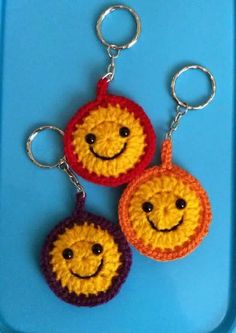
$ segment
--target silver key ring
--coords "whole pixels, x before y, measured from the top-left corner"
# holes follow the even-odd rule
[[[123,5],[113,5],[105,10],[99,17],[96,24],[96,29],[97,35],[101,42],[108,48],[118,50],[122,50],[127,49],[134,45],[137,41],[141,33],[141,21],[137,13],[131,8],[127,6]],[[136,32],[132,39],[127,43],[123,44],[120,44],[110,43],[105,40],[102,34],[101,27],[102,23],[106,16],[114,11],[119,9],[126,10],[132,15],[135,20],[136,24]]]
[[[46,168],[50,169],[55,168],[60,166],[61,160],[65,157],[60,158],[58,161],[58,162],[51,164],[47,164],[37,161],[32,151],[32,144],[37,135],[41,132],[47,130],[51,130],[55,131],[61,135],[62,136],[64,136],[64,132],[60,129],[54,126],[50,125],[45,125],[47,126],[42,126],[36,129],[31,133],[26,142],[26,151],[28,156],[32,162],[36,165],[41,168]]]
[[[189,110],[198,110],[203,108],[209,104],[211,102],[215,95],[216,91],[216,83],[214,78],[210,71],[204,67],[203,67],[199,65],[190,65],[183,68],[175,74],[171,82],[171,92],[173,97],[178,104],[178,105],[183,107]],[[200,70],[205,73],[206,73],[210,81],[211,85],[211,93],[209,97],[206,102],[196,105],[191,105],[185,102],[181,101],[179,97],[176,94],[175,88],[177,79],[179,78],[181,74],[191,69],[195,69]]]
[[[65,158],[65,156],[61,157],[56,163],[50,164],[43,163],[38,161],[34,156],[32,150],[32,144],[37,135],[43,131],[47,130],[51,130],[55,131],[61,135],[62,137],[64,136],[64,132],[60,129],[55,126],[51,125],[46,125],[38,128],[33,131],[28,138],[26,142],[26,151],[28,156],[32,162],[36,165],[41,168],[46,168],[48,169],[57,168],[65,172],[69,178],[71,182],[76,188],[78,192],[83,194],[83,197],[85,197],[85,191],[82,185],[81,185],[72,169],[70,167]]]

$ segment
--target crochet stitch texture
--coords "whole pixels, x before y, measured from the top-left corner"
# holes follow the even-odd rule
[[[140,177],[136,177],[127,187],[121,197],[119,204],[119,218],[121,227],[128,241],[134,246],[143,254],[157,260],[162,261],[173,260],[185,256],[194,250],[199,244],[207,233],[211,218],[211,209],[207,194],[196,178],[182,169],[172,163],[172,142],[166,139],[163,143],[161,156],[162,160],[161,165],[146,170]]]
[[[55,294],[66,302],[79,306],[93,306],[107,302],[116,295],[127,276],[131,265],[131,251],[118,225],[115,225],[101,217],[89,213],[84,210],[84,198],[78,193],[76,208],[72,216],[66,219],[55,227],[48,236],[42,251],[41,260],[41,267],[47,282]]]
[[[117,186],[128,182],[137,175],[148,165],[152,158],[155,148],[155,134],[150,121],[141,107],[132,101],[124,97],[111,95],[107,93],[108,85],[107,79],[101,79],[98,83],[96,100],[91,102],[80,108],[74,116],[69,122],[65,130],[64,143],[65,155],[67,160],[70,165],[78,174],[86,179],[96,183],[108,186]]]

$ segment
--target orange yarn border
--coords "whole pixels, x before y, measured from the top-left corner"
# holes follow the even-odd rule
[[[136,177],[127,187],[121,197],[119,204],[119,217],[121,228],[127,239],[127,240],[143,254],[154,259],[161,261],[165,261],[174,260],[185,256],[192,252],[197,247],[208,232],[209,226],[212,216],[210,204],[207,194],[200,184],[198,180],[190,174],[172,163],[172,145],[170,140],[164,140],[161,154],[162,162],[161,166],[155,166],[145,171],[140,177]],[[204,209],[201,215],[199,226],[189,240],[180,246],[176,246],[174,250],[170,249],[165,250],[158,248],[153,249],[151,246],[145,245],[143,241],[137,238],[135,230],[133,229],[128,216],[128,206],[132,196],[138,186],[142,183],[147,181],[154,176],[159,176],[164,173],[168,176],[174,176],[179,178],[191,188],[197,194]]]

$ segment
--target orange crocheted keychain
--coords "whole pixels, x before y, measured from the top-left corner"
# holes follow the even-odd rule
[[[165,261],[177,259],[185,256],[191,252],[199,245],[203,238],[207,234],[211,218],[211,209],[209,200],[207,194],[197,179],[186,171],[176,165],[172,161],[172,134],[177,129],[180,119],[190,110],[202,109],[212,100],[215,94],[216,86],[214,78],[210,72],[204,67],[197,65],[192,65],[185,67],[174,76],[171,85],[173,97],[177,103],[176,115],[171,124],[170,128],[162,145],[161,154],[161,165],[152,167],[143,172],[141,176],[135,178],[127,187],[121,197],[119,204],[119,218],[122,229],[128,241],[143,254],[154,259],[161,261]],[[176,81],[180,74],[190,69],[198,69],[207,74],[210,79],[212,90],[210,97],[205,103],[199,105],[193,106],[183,102],[177,97],[175,90]]]
[[[69,164],[76,173],[88,180],[102,185],[114,187],[128,182],[142,171],[149,163],[153,156],[155,148],[155,134],[152,126],[142,107],[126,97],[112,95],[107,92],[109,84],[113,79],[115,72],[115,60],[119,55],[121,50],[127,49],[136,43],[141,31],[141,27],[140,18],[134,10],[124,5],[116,5],[110,7],[102,13],[97,22],[96,28],[98,37],[107,49],[108,54],[111,61],[107,69],[107,73],[99,81],[97,87],[96,99],[81,107],[72,118],[66,126],[64,140],[64,147],[66,159]],[[108,14],[117,9],[127,10],[134,17],[136,24],[136,31],[135,35],[130,42],[121,45],[108,43],[103,37],[101,30],[101,25],[103,20]]]

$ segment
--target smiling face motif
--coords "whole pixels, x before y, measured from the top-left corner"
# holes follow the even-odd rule
[[[90,213],[86,213],[85,219],[82,221],[72,219],[65,221],[54,229],[49,237],[50,241],[45,244],[42,256],[42,268],[49,285],[56,294],[67,302],[77,305],[91,306],[103,303],[107,301],[115,295],[124,281],[128,273],[131,261],[131,256],[129,248],[118,226],[113,225],[101,218],[97,221],[95,216],[92,217]]]
[[[146,145],[145,135],[139,120],[134,117],[127,109],[121,109],[118,105],[116,106],[108,105],[106,108],[102,107],[91,112],[84,120],[82,124],[78,124],[75,131],[73,133],[73,142],[74,150],[77,155],[78,161],[81,161],[83,165],[89,172],[93,172],[99,176],[108,177],[117,177],[121,174],[131,169],[141,158],[144,153]]]
[[[56,279],[61,282],[62,287],[67,287],[69,292],[72,293],[88,295],[106,291],[112,283],[112,278],[117,276],[117,271],[121,264],[120,259],[121,255],[118,250],[118,247],[111,235],[106,231],[105,231],[92,225],[85,224],[81,226],[76,225],[72,228],[68,230],[63,234],[54,242],[52,251],[50,252],[51,258],[50,264],[51,264],[53,271],[56,275]]]
[[[107,88],[107,81],[101,83],[106,86],[99,91],[96,101],[88,104],[81,108],[68,124],[65,133],[65,154],[68,162],[76,172],[87,179],[100,184],[111,186],[117,186],[130,180],[138,172],[144,169],[151,160],[155,145],[155,136],[150,122],[140,106],[129,100],[123,97],[109,95],[103,90]]]
[[[124,233],[129,241],[142,253],[157,260],[173,260],[185,256],[197,246],[207,232],[211,217],[210,206],[206,193],[196,179],[185,171],[174,165],[162,165],[159,167],[155,167],[145,171],[141,177],[135,179],[127,188],[123,194],[120,201],[119,210],[120,223]]]

